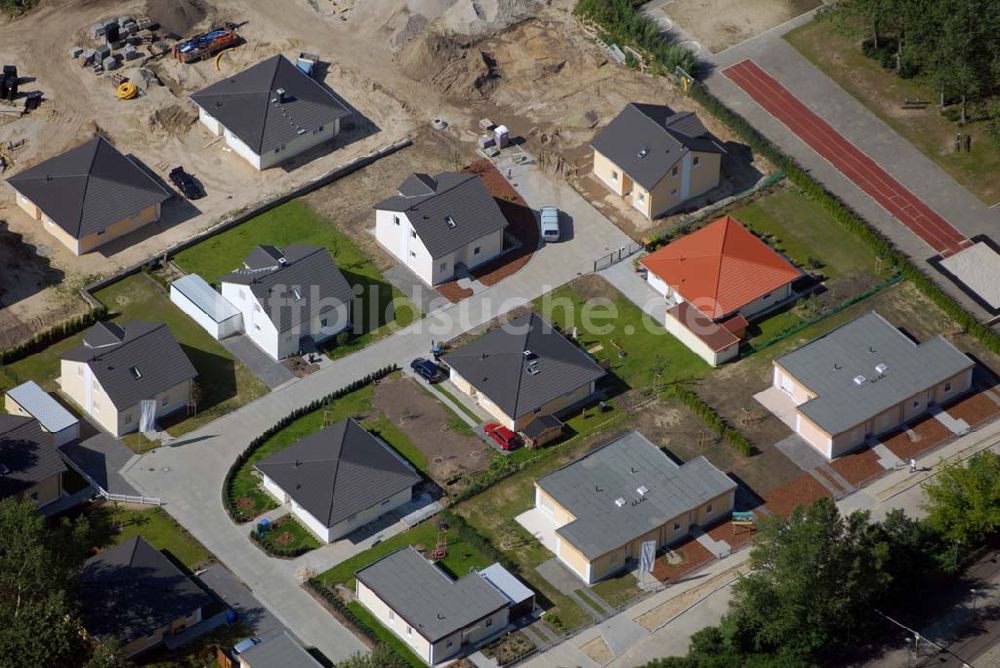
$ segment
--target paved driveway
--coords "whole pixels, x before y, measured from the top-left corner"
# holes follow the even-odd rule
[[[221,344],[232,354],[247,366],[251,371],[256,376],[272,390],[296,378],[294,375],[280,363],[274,360],[253,343],[251,339],[245,333],[220,340]]]
[[[132,458],[134,453],[119,440],[103,432],[98,432],[80,441],[76,441],[63,445],[60,449],[63,454],[74,466],[107,492],[135,496],[140,493],[118,473]]]
[[[280,633],[286,629],[276,617],[254,597],[253,592],[221,564],[213,564],[198,575],[199,579],[230,607],[238,613],[240,621],[252,635],[259,637]]]

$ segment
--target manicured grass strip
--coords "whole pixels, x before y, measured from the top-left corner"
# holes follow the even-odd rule
[[[373,635],[384,644],[392,649],[413,668],[426,668],[427,664],[422,661],[398,636],[384,626],[362,605],[356,601],[351,601],[345,605],[352,612],[359,622],[365,625]]]
[[[440,385],[435,385],[435,391],[439,392],[453,403],[463,413],[478,424],[481,420],[481,418],[459,400],[450,392]],[[450,408],[447,405],[446,408]]]
[[[599,614],[604,614],[604,608],[597,604],[584,589],[577,589],[574,593],[590,607]]]
[[[636,578],[632,573],[628,572],[606,578],[591,586],[592,591],[609,605],[615,608],[619,608],[637,597],[641,592]]]

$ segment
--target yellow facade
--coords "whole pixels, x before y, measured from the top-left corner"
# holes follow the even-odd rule
[[[501,424],[515,431],[523,430],[528,424],[538,417],[544,415],[553,415],[587,398],[593,392],[592,384],[588,383],[577,388],[571,392],[552,400],[535,411],[521,416],[516,419],[505,412],[483,393],[479,391],[452,368],[449,378],[456,388],[476,400],[478,405],[491,415]]]

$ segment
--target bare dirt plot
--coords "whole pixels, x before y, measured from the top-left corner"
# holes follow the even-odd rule
[[[692,34],[703,46],[713,53],[718,53],[724,49],[754,37],[765,31],[823,4],[823,0],[755,0],[751,3],[744,0],[672,0],[663,6],[664,13],[686,31]]]
[[[823,496],[831,497],[830,492],[808,472],[801,472],[798,476],[781,486],[771,490],[765,494],[766,500],[765,508],[773,514],[786,518],[798,506],[807,506]]]
[[[456,478],[481,470],[490,463],[490,453],[486,445],[477,437],[449,427],[450,413],[410,377],[402,377],[384,380],[375,387],[373,405],[376,410],[381,411],[392,424],[403,431],[426,458],[430,477],[443,486]]]

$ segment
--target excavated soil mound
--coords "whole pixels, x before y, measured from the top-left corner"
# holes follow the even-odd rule
[[[408,43],[399,53],[398,62],[403,72],[415,80],[425,82],[444,95],[458,99],[489,98],[502,76],[493,55],[481,50],[471,41],[452,35],[443,35],[427,31]]]
[[[148,0],[146,10],[146,14],[164,30],[182,36],[186,36],[194,26],[204,20],[207,15],[206,7],[201,0]]]
[[[190,109],[174,103],[165,107],[158,108],[148,116],[149,127],[153,130],[162,131],[172,134],[183,134],[197,119],[197,114]]]

